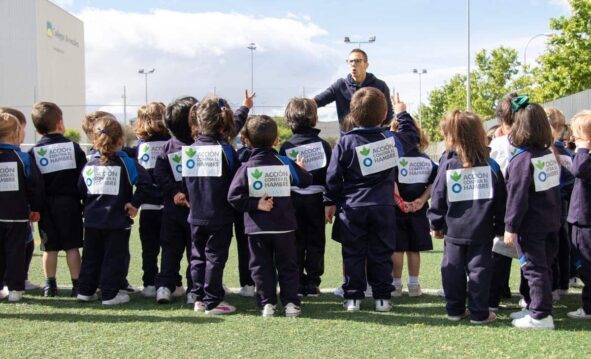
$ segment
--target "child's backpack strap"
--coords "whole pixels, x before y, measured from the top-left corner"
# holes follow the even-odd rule
[[[284,156],[276,155],[276,156],[283,164],[288,166],[290,171],[292,181],[292,185],[297,187],[299,184],[299,177],[297,173],[293,164],[293,161],[286,156]]]
[[[119,151],[115,154],[122,160],[125,170],[126,170],[129,182],[132,186],[136,184],[137,182],[138,175],[138,171],[136,166],[136,162],[131,158],[124,152],[123,151]]]
[[[516,157],[521,154],[525,152],[527,148],[525,147],[518,147],[520,148],[516,148],[510,153],[511,155],[511,157],[509,161],[513,160]]]
[[[397,141],[397,139],[393,132],[389,130],[385,130],[382,134],[384,137],[385,138],[393,138],[398,153],[398,157],[401,157],[405,155],[405,153],[400,141]]]
[[[222,148],[224,156],[225,157],[229,167],[230,171],[230,172],[234,172],[236,168],[236,164],[234,160],[233,151],[233,147],[230,145],[226,143],[221,143]]]
[[[489,166],[491,167],[493,173],[498,180],[499,177],[499,173],[500,175],[501,171],[499,164],[495,161],[493,159],[489,158],[487,161]]]
[[[25,174],[26,177],[30,177],[31,173],[31,171],[30,156],[26,153],[22,152],[18,146],[6,144],[0,144],[0,150],[7,150],[14,151],[17,155],[20,161],[23,166]]]

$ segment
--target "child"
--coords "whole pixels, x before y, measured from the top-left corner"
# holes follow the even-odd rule
[[[431,207],[427,212],[435,238],[445,238],[444,254],[441,270],[448,320],[459,321],[469,315],[473,324],[486,324],[496,320],[496,314],[488,309],[489,290],[490,286],[492,244],[495,234],[502,232],[506,193],[502,174],[497,163],[489,157],[485,133],[480,119],[473,113],[456,110],[446,116],[441,124],[447,149],[441,160],[438,173],[433,186]],[[469,278],[467,294],[466,292],[466,274]],[[468,299],[469,313],[466,309],[466,295]]]
[[[504,240],[506,244],[516,246],[523,275],[529,286],[529,291],[521,291],[528,308],[512,314],[513,326],[524,329],[554,329],[552,314],[552,276],[551,267],[557,252],[561,202],[559,186],[560,180],[560,167],[554,155],[549,149],[553,142],[550,126],[543,108],[537,104],[529,104],[528,96],[520,96],[511,101],[514,114],[514,122],[509,139],[516,149],[506,171],[507,199]]]
[[[397,186],[399,195],[408,205],[406,213],[396,206],[396,248],[392,258],[393,264],[393,283],[395,290],[392,295],[399,298],[402,294],[402,273],[405,251],[407,256],[409,277],[408,284],[408,293],[410,297],[420,296],[422,293],[419,281],[420,261],[420,252],[434,249],[429,229],[429,222],[426,215],[428,207],[427,202],[430,196],[432,184],[437,174],[437,165],[423,152],[427,147],[429,143],[427,136],[420,128],[420,142],[418,146],[407,151],[399,161]],[[393,120],[390,127],[393,132],[397,130],[398,122]]]
[[[583,111],[576,114],[570,123],[577,148],[571,169],[572,174],[576,177],[567,220],[572,224],[572,244],[576,251],[579,261],[578,272],[583,283],[582,298],[583,306],[576,311],[567,313],[568,317],[575,319],[591,319],[591,210],[591,160],[589,153],[591,146],[591,111]]]
[[[95,139],[93,145],[97,152],[84,168],[78,186],[85,199],[84,214],[84,244],[82,264],[80,275],[78,302],[88,302],[97,300],[96,289],[101,288],[102,305],[117,305],[129,302],[128,294],[120,290],[124,285],[127,268],[126,260],[129,256],[129,242],[131,227],[138,208],[149,196],[148,192],[152,190],[151,178],[147,171],[134,160],[121,151],[124,141],[124,134],[121,126],[111,114],[97,119],[94,127]],[[138,189],[133,193],[134,184]]]
[[[390,299],[392,290],[392,264],[391,257],[395,248],[395,212],[393,195],[398,153],[403,153],[398,136],[387,130],[379,127],[386,117],[387,109],[386,99],[380,91],[370,87],[366,87],[356,91],[352,98],[350,115],[354,128],[342,136],[333,151],[327,173],[327,204],[336,204],[326,208],[326,219],[331,221],[338,205],[340,209],[338,235],[342,245],[345,280],[343,286],[345,302],[344,306],[347,311],[358,311],[368,282],[372,288],[376,311],[389,311],[391,307]],[[406,120],[399,119],[402,127],[411,126],[416,137],[416,128]]]
[[[56,104],[49,102],[40,102],[34,105],[32,112],[32,120],[37,132],[43,136],[29,152],[35,160],[44,180],[46,197],[38,226],[42,243],[43,257],[43,267],[46,279],[46,283],[43,289],[44,296],[51,297],[56,296],[58,290],[56,276],[58,252],[62,250],[66,252],[66,259],[69,269],[73,287],[70,295],[76,296],[77,292],[81,261],[79,248],[83,245],[82,240],[83,234],[81,198],[77,186],[80,173],[87,161],[84,153],[78,144],[69,140],[63,136],[65,129],[61,110]]]
[[[325,233],[325,218],[323,200],[326,183],[326,171],[332,151],[329,144],[319,137],[320,130],[314,128],[317,121],[317,108],[314,99],[294,98],[289,102],[285,111],[285,121],[292,131],[294,135],[281,145],[279,154],[295,161],[298,155],[302,155],[307,171],[313,176],[312,185],[304,189],[292,187],[291,196],[298,225],[295,232],[300,280],[299,294],[315,297],[320,294],[319,286],[324,269]]]
[[[29,221],[37,221],[43,202],[44,190],[41,176],[33,160],[25,153],[21,152],[18,146],[21,140],[22,129],[16,116],[3,111],[0,115],[0,202],[4,205],[0,206],[0,281],[4,281],[8,288],[8,301],[16,302],[21,300],[25,289],[26,272],[25,267],[25,255],[26,241],[30,229]],[[5,294],[0,291],[0,295],[4,298]]]
[[[142,295],[147,298],[156,298],[155,278],[158,272],[157,260],[160,249],[160,241],[163,201],[162,193],[157,189],[153,198],[146,198],[146,202],[142,204],[139,222],[139,233],[142,249],[143,290]],[[161,154],[164,146],[170,137],[168,131],[163,122],[165,107],[156,102],[152,102],[139,108],[134,131],[139,140],[136,147],[137,162],[154,178],[153,173],[156,160]],[[185,293],[182,286],[175,289],[175,296],[181,296]],[[159,188],[154,183],[155,189]]]
[[[253,149],[250,159],[239,168],[233,180],[228,193],[228,200],[236,210],[244,212],[245,233],[247,234],[250,253],[250,270],[256,286],[258,304],[263,307],[262,316],[274,316],[277,300],[276,288],[278,278],[280,289],[280,295],[286,316],[297,316],[301,313],[300,302],[297,293],[299,283],[295,231],[297,227],[295,214],[290,195],[290,184],[304,189],[312,183],[312,176],[288,158],[279,156],[272,146],[278,145],[278,134],[277,125],[274,120],[267,116],[251,116],[247,122],[245,137],[247,145]],[[300,157],[298,164],[303,166],[303,161]]]

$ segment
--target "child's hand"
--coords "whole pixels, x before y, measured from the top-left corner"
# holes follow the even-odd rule
[[[256,96],[256,92],[253,92],[253,93],[250,97],[246,88],[245,93],[245,97],[243,101],[242,105],[250,109],[254,106],[253,98]]]
[[[125,211],[126,211],[128,216],[133,219],[134,218],[136,217],[138,211],[139,210],[130,203],[126,203],[124,206]]]
[[[412,202],[413,211],[412,209],[412,212],[420,211],[418,210],[422,209],[425,204],[425,201],[420,197],[416,199]]]
[[[397,91],[395,96],[391,96],[391,99],[393,103],[395,115],[406,111],[407,110],[406,105],[404,102],[400,101],[399,94]]]
[[[333,218],[336,212],[336,206],[334,205],[330,206],[325,206],[325,223],[333,223]]]
[[[298,154],[296,158],[296,162],[301,168],[306,169],[304,158],[304,157],[299,154]]]
[[[437,239],[443,239],[444,237],[444,235],[443,230],[432,230],[432,236]]]
[[[273,198],[269,196],[265,193],[258,203],[258,207],[257,208],[262,211],[270,212],[272,210],[273,206]]]
[[[414,206],[413,202],[408,202],[404,201],[404,206],[402,210],[404,213],[408,213],[415,212]]]
[[[40,219],[40,213],[38,212],[30,212],[29,217],[29,221],[32,222],[38,222]]]
[[[509,246],[514,247],[517,242],[517,235],[518,234],[505,231],[504,234],[504,243]]]
[[[190,208],[190,204],[188,200],[187,199],[185,194],[181,192],[179,192],[173,197],[174,203],[175,205],[180,206],[184,206],[188,208]]]

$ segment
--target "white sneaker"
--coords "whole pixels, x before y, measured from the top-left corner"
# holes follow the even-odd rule
[[[117,305],[127,303],[131,300],[128,294],[123,293],[119,292],[115,297],[109,300],[103,300],[102,303],[104,305]]]
[[[225,302],[221,302],[214,308],[209,310],[205,310],[205,314],[219,315],[228,314],[232,313],[236,311],[235,307]]]
[[[364,293],[365,297],[367,298],[371,298],[373,297],[373,293],[372,288],[370,285],[367,285],[367,287]]]
[[[521,298],[519,301],[519,305],[522,309],[526,309],[527,307],[527,303],[524,298]]]
[[[391,293],[391,296],[394,297],[402,297],[403,293],[403,284],[395,285],[393,281],[392,284],[395,288]]]
[[[262,316],[265,317],[270,317],[274,316],[275,310],[275,306],[271,304],[265,304],[262,311]]]
[[[0,289],[0,299],[3,299],[8,297],[9,295],[9,291],[7,287],[5,285],[4,287]]]
[[[142,291],[142,295],[147,298],[155,298],[156,296],[156,287],[152,285],[153,286],[148,286],[143,288]]]
[[[255,289],[254,285],[246,285],[242,287],[241,287],[239,291],[239,295],[245,297],[254,297],[255,295]]]
[[[159,287],[156,294],[156,299],[157,303],[162,304],[166,304],[171,302],[171,291],[166,287]]]
[[[205,312],[206,310],[206,306],[204,302],[200,301],[195,301],[194,304],[194,311],[197,312]]]
[[[444,289],[438,289],[436,294],[441,297],[445,297],[445,294]]]
[[[453,322],[458,322],[465,318],[467,318],[470,314],[470,313],[467,309],[463,314],[459,315],[447,315],[447,319]]]
[[[512,325],[517,328],[524,329],[541,329],[554,330],[554,324],[552,316],[548,316],[544,318],[539,320],[531,318],[531,315],[527,315],[522,318],[513,320]]]
[[[344,296],[344,291],[341,285],[335,289],[333,293],[335,296],[343,298]]]
[[[226,293],[224,294],[232,294],[232,291],[224,284],[222,284],[224,292]]]
[[[25,280],[25,291],[28,291],[41,289],[41,286],[33,283],[28,280]]]
[[[552,298],[553,302],[559,302],[560,300],[560,290],[555,290],[553,291],[552,292]]]
[[[413,284],[408,283],[408,293],[409,297],[417,297],[422,295],[422,291],[419,283]]]
[[[98,297],[96,293],[94,294],[89,296],[80,294],[77,295],[76,298],[78,302],[92,302],[98,300]]]
[[[574,277],[569,280],[569,287],[572,288],[582,288],[584,285],[581,280],[581,279],[577,277]]]
[[[583,308],[580,308],[575,311],[571,312],[568,312],[567,315],[569,318],[576,319],[591,319],[591,315],[586,313]]]
[[[24,291],[20,291],[12,290],[14,291],[9,291],[8,300],[10,302],[17,302],[21,300],[23,296]]]
[[[392,305],[390,300],[382,299],[380,299],[375,301],[375,310],[379,312],[387,312],[391,310],[392,309]]]
[[[359,311],[360,309],[361,300],[355,299],[347,299],[349,300],[345,300],[343,304],[344,308],[349,312]]]
[[[300,315],[301,313],[301,308],[292,303],[288,303],[285,307],[285,313],[286,317],[295,317]]]
[[[520,319],[526,317],[524,316],[529,316],[529,310],[525,309],[523,309],[520,311],[511,313],[510,316],[511,319]]]
[[[193,293],[189,292],[186,295],[186,304],[190,305],[194,305],[196,303],[197,299],[197,295]]]
[[[172,297],[174,298],[178,298],[184,296],[186,292],[184,287],[180,286],[177,286],[174,291],[173,293],[172,291]]]

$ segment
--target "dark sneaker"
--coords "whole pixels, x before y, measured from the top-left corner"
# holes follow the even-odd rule
[[[46,297],[54,297],[58,294],[58,290],[57,286],[49,285],[45,285],[43,288],[43,296]]]
[[[312,283],[308,283],[308,284],[306,287],[306,291],[308,296],[313,297],[317,297],[320,295],[320,291],[319,287]]]

